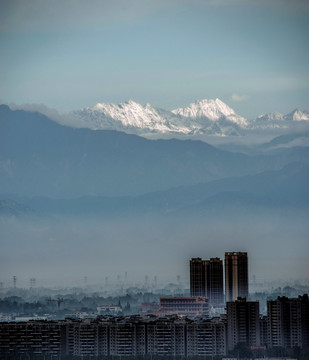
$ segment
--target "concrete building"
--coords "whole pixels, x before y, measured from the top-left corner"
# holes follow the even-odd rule
[[[226,321],[221,318],[214,318],[212,319],[202,319],[192,322],[187,325],[187,356],[222,356],[226,354]]]
[[[246,252],[225,252],[225,296],[226,302],[237,300],[238,297],[248,297],[248,258]]]
[[[97,356],[103,354],[107,354],[108,350],[108,346],[105,341],[105,349],[104,346],[104,339],[107,334],[107,327],[102,326],[96,319],[90,319],[78,320],[68,319],[62,322],[62,331],[64,335],[63,342],[62,350],[64,355],[89,356],[93,355]]]
[[[205,297],[206,295],[206,261],[201,259],[202,258],[192,258],[190,261],[190,293],[191,297]]]
[[[240,343],[244,343],[250,346],[256,347],[261,345],[260,338],[261,333],[260,330],[259,303],[258,301],[248,301],[244,298],[239,298],[238,300],[227,302],[226,306],[227,312],[227,338],[228,350],[233,350],[236,344]]]
[[[276,300],[271,300],[267,302],[268,328],[268,344],[269,348],[276,347],[292,348],[295,346],[302,348],[309,348],[309,304],[308,295],[306,294],[297,298],[278,297]]]
[[[160,303],[159,314],[164,315],[170,315],[174,314],[179,315],[191,317],[200,316],[208,316],[209,314],[208,299],[204,297],[172,297],[168,298],[160,298]]]
[[[268,335],[267,320],[267,316],[260,315],[260,340],[261,346],[267,346],[268,342]]]
[[[208,260],[203,260],[200,258],[192,258],[190,262],[190,294],[193,298],[195,296],[207,297],[211,306],[218,307],[222,306],[224,301],[223,292],[223,265],[222,261],[218,258],[211,258]]]
[[[54,356],[59,357],[62,353],[63,342],[65,333],[60,322],[56,321],[29,321],[27,322],[18,322],[0,323],[0,352],[1,356],[8,356],[15,357],[18,355],[27,355],[31,357],[48,355],[50,357]]]
[[[58,321],[39,321],[23,323],[12,322],[8,323],[0,323],[0,353],[2,359],[24,356],[31,359],[37,356],[52,358],[60,358],[68,356],[92,357],[97,356],[143,356],[148,355],[173,356],[177,357],[191,355],[206,354],[221,355],[225,353],[226,346],[225,333],[225,323],[220,320],[195,320],[173,316],[160,317],[152,316],[142,317],[138,316],[122,317],[114,317],[108,316],[95,319],[69,319]],[[207,337],[207,343],[203,343]]]
[[[147,353],[150,354],[164,356],[186,356],[186,344],[185,340],[186,328],[186,320],[167,318],[159,318],[155,321],[150,321],[147,325]]]
[[[110,324],[109,328],[110,332],[110,356],[116,356],[137,355],[137,344],[138,340],[136,334],[136,328],[135,324],[124,320]],[[144,344],[144,348],[140,345],[141,349],[142,347],[141,354],[145,354],[145,341]]]
[[[223,283],[223,264],[222,260],[217,257],[215,258],[211,258],[206,261],[206,296],[209,300],[210,304],[215,307],[221,307],[224,302]]]

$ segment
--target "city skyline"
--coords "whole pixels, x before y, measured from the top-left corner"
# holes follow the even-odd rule
[[[150,314],[123,316],[100,316],[88,318],[66,318],[61,320],[11,321],[0,322],[0,349],[5,359],[13,355],[27,355],[29,359],[35,350],[37,358],[53,355],[60,357],[65,356],[105,355],[128,356],[166,355],[187,357],[197,355],[222,356],[237,354],[237,358],[244,358],[269,355],[273,357],[293,355],[299,359],[307,359],[309,348],[309,308],[308,293],[296,298],[279,297],[275,300],[267,300],[267,316],[260,316],[258,301],[248,301],[242,298],[227,303],[226,313],[219,316],[211,317],[207,315],[195,317],[180,316],[155,316]],[[168,308],[171,301],[176,301],[179,306],[183,302],[195,300],[193,298],[171,299],[163,298],[163,302]]]

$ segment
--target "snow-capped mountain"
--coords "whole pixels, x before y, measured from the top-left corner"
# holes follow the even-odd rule
[[[290,113],[286,115],[285,114],[285,119],[289,121],[309,121],[309,112],[303,112],[297,109],[296,109]]]
[[[296,124],[303,123],[309,121],[309,112],[303,112],[297,109],[288,114],[284,115],[280,113],[276,112],[266,114],[258,116],[257,118],[250,122],[250,128],[255,129],[269,129],[273,128],[282,129],[286,129]]]
[[[94,130],[105,129],[116,130],[146,136],[154,133],[158,134],[193,135],[209,135],[220,136],[243,135],[249,131],[273,129],[277,130],[293,128],[297,125],[306,123],[309,124],[309,113],[296,110],[286,115],[275,112],[260,116],[253,120],[249,121],[239,115],[230,107],[218,99],[212,100],[205,99],[192,103],[186,107],[177,109],[170,111],[152,107],[150,104],[142,105],[131,100],[119,104],[105,103],[99,103],[92,107],[87,107],[70,113],[67,118],[70,125],[89,128]]]
[[[99,103],[94,106],[75,111],[71,114],[79,123],[83,127],[88,127],[95,130],[100,129],[109,129],[120,130],[138,134],[157,133],[191,134],[203,134],[223,136],[226,135],[239,135],[243,129],[247,126],[247,121],[243,118],[235,113],[236,112],[218,99],[214,100],[201,100],[189,105],[187,108],[168,111],[161,109],[155,109],[150,104],[142,105],[131,100],[119,104]]]
[[[225,118],[226,120],[236,124],[241,127],[246,127],[247,123],[246,119],[236,114],[234,110],[220,100],[219,99],[211,100],[205,99],[203,100],[197,101],[184,108],[179,108],[171,111],[175,114],[183,116],[189,118],[199,119],[206,118],[211,121],[217,121],[220,119]]]
[[[172,112],[182,118],[181,122],[188,126],[188,122],[197,129],[195,132],[199,134],[215,135],[219,136],[232,135],[238,135],[243,134],[243,130],[248,126],[247,120],[239,115],[231,108],[220,100],[218,99],[204,99],[190,104],[188,107],[172,110]]]
[[[144,106],[133,101],[130,100],[119,104],[105,103],[99,103],[92,107],[89,107],[73,112],[73,116],[77,118],[81,123],[94,130],[101,129],[109,129],[140,133],[151,132],[167,133],[169,132],[182,133],[187,134],[191,130],[181,126],[176,126],[170,121],[174,116],[170,112],[162,111],[160,112],[152,107],[149,103]]]

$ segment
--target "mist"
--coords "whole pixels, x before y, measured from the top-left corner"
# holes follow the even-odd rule
[[[247,251],[249,260],[249,279],[255,276],[256,282],[305,280],[309,273],[308,256],[309,244],[308,239],[309,225],[306,220],[308,214],[305,210],[273,211],[264,209],[244,212],[237,211],[233,214],[227,214],[227,210],[211,214],[183,214],[179,213],[167,214],[117,216],[108,218],[98,216],[84,217],[60,216],[33,217],[26,219],[20,219],[16,217],[2,217],[0,221],[1,253],[1,281],[6,286],[12,286],[12,277],[17,276],[19,287],[28,287],[30,278],[36,278],[37,286],[51,286],[55,284],[63,286],[81,286],[86,276],[90,284],[104,284],[107,280],[111,282],[123,281],[127,271],[127,281],[131,284],[145,282],[146,275],[151,283],[156,275],[158,283],[167,284],[176,281],[178,275],[183,285],[189,287],[189,261],[192,256],[205,258],[216,257],[223,259],[225,251]]]

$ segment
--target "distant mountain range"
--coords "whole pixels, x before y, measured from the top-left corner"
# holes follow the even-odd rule
[[[302,131],[304,132],[299,132],[288,134],[283,135],[276,137],[270,141],[266,143],[259,145],[259,148],[261,148],[265,150],[291,147],[300,146],[308,146],[309,144],[309,131]]]
[[[18,216],[31,215],[38,216],[38,214],[47,215],[102,216],[106,217],[143,215],[168,214],[180,216],[184,216],[231,212],[250,211],[262,211],[271,210],[279,211],[289,209],[308,209],[309,201],[309,165],[294,163],[286,166],[282,169],[277,171],[267,171],[254,175],[221,179],[206,183],[201,183],[191,186],[173,188],[158,192],[153,192],[138,196],[113,197],[95,196],[87,196],[70,199],[53,199],[46,197],[23,197],[15,195],[10,195],[15,201],[1,199],[8,195],[0,194],[0,209],[0,215],[13,215]]]
[[[250,121],[239,115],[231,108],[219,99],[211,100],[203,99],[205,100],[197,101],[184,108],[179,108],[171,111],[155,108],[148,104],[144,106],[131,100],[119,104],[99,103],[92,107],[87,107],[70,113],[63,117],[64,121],[73,126],[84,127],[95,130],[104,129],[123,131],[139,135],[146,135],[150,133],[186,135],[205,135],[224,136],[243,135],[249,132],[258,130],[277,129],[290,129],[300,125],[309,125],[309,113],[305,111],[303,112],[297,109],[286,115],[281,114],[276,112],[260,116],[255,119]]]
[[[187,186],[229,177],[252,175],[269,170],[278,170],[292,162],[308,163],[309,147],[297,147],[283,150],[277,153],[252,156],[221,150],[202,141],[182,140],[149,140],[138,136],[110,130],[94,130],[64,126],[53,121],[41,114],[18,110],[13,112],[9,107],[2,105],[0,109],[0,188],[2,193],[11,193],[26,196],[70,197],[89,196],[112,196],[137,195],[182,186]]]
[[[309,120],[309,112],[303,112],[297,109],[286,115],[283,115],[277,112],[270,113],[265,115],[261,115],[254,120],[250,124],[251,129],[257,129],[280,128],[287,128],[291,127],[296,123],[302,123],[306,124]]]

